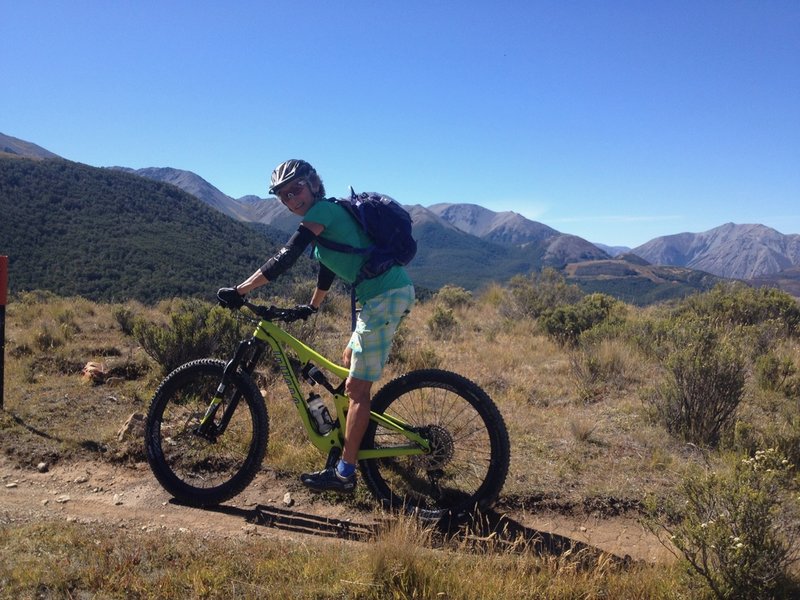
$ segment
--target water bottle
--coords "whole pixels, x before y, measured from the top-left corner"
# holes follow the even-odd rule
[[[327,408],[318,394],[310,393],[307,401],[310,412],[315,422],[317,431],[323,435],[329,432],[333,427],[333,421]]]

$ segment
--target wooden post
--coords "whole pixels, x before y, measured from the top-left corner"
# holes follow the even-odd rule
[[[5,311],[7,300],[8,278],[8,256],[0,256],[0,410],[3,410],[4,388],[4,369],[5,347]]]

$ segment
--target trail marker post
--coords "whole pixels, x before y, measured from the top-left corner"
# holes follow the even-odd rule
[[[5,347],[5,312],[7,300],[8,280],[8,256],[0,256],[0,410],[3,410],[4,386],[4,369]]]

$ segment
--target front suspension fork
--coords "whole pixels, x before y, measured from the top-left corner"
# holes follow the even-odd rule
[[[224,432],[241,398],[241,392],[238,388],[231,398],[218,424],[215,423],[215,416],[219,408],[223,403],[225,392],[242,364],[242,372],[249,376],[253,371],[263,351],[263,347],[251,338],[250,340],[241,341],[232,359],[226,364],[221,381],[204,414],[195,430],[196,434],[209,440],[213,441]]]

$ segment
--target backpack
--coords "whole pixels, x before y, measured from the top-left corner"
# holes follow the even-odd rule
[[[317,237],[317,243],[332,250],[348,253],[367,254],[368,258],[360,272],[356,283],[380,275],[395,265],[406,266],[414,257],[418,246],[412,235],[412,220],[408,212],[396,201],[385,195],[365,192],[357,195],[351,186],[349,199],[329,199],[346,209],[372,240],[373,244],[365,248],[358,248]]]

